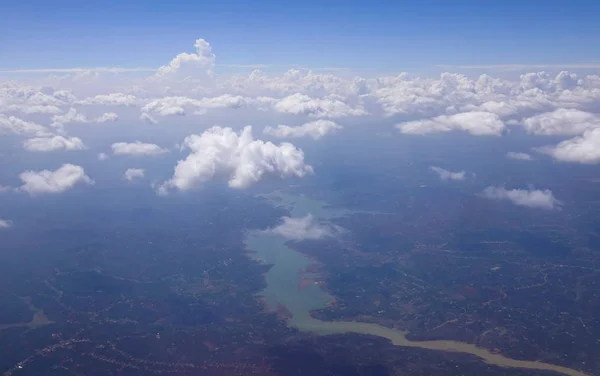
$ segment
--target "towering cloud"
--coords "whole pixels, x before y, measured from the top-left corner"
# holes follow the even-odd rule
[[[165,79],[184,79],[189,78],[203,80],[212,80],[213,76],[213,69],[215,62],[215,56],[212,52],[212,47],[205,39],[197,39],[194,45],[196,53],[180,53],[167,65],[160,67],[156,73],[154,78]]]

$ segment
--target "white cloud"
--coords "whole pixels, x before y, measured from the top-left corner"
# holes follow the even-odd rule
[[[163,154],[168,152],[168,150],[163,148],[158,145],[149,143],[144,143],[137,141],[133,143],[121,142],[113,143],[111,147],[115,155],[134,155],[138,156],[145,155],[158,155]]]
[[[308,122],[299,126],[278,125],[277,127],[265,127],[264,133],[277,137],[282,138],[290,137],[289,138],[305,137],[308,136],[316,140],[321,138],[326,135],[342,128],[342,127],[333,121],[325,120],[315,120],[317,121]]]
[[[153,78],[160,79],[170,78],[173,79],[185,79],[190,78],[204,80],[211,80],[213,76],[213,69],[215,62],[215,56],[212,52],[212,48],[210,44],[203,39],[197,39],[194,45],[197,53],[180,53],[167,65],[160,67]]]
[[[489,186],[483,192],[483,197],[495,200],[507,200],[518,206],[522,206],[532,208],[537,208],[549,210],[558,208],[563,204],[555,198],[550,190],[540,190],[530,189],[526,190],[522,189],[516,189],[508,190],[503,187],[497,187]]]
[[[138,100],[136,96],[130,94],[118,93],[111,93],[109,94],[105,94],[97,95],[93,97],[86,98],[80,101],[75,102],[75,104],[84,105],[94,105],[117,106],[131,106],[137,104]]]
[[[145,175],[145,171],[144,169],[134,168],[130,168],[126,170],[124,174],[124,178],[130,182],[137,178],[143,178]]]
[[[103,123],[109,121],[114,121],[118,120],[118,115],[114,113],[104,113],[100,116],[91,120],[87,118],[84,114],[78,113],[76,109],[70,108],[68,112],[64,114],[58,115],[53,116],[51,126],[57,128],[62,128],[66,125],[72,123]]]
[[[98,160],[101,161],[108,159],[110,157],[105,153],[102,152],[98,154]]]
[[[68,112],[64,114],[60,115],[56,115],[52,117],[52,121],[51,126],[60,128],[67,124],[72,123],[83,123],[87,122],[87,117],[82,114],[77,112],[74,108],[70,108]]]
[[[142,113],[152,113],[164,116],[193,114],[202,115],[206,113],[207,109],[224,108],[230,108],[234,109],[254,106],[259,109],[263,109],[270,104],[276,101],[276,99],[265,97],[251,98],[239,96],[234,96],[227,94],[214,97],[206,97],[198,99],[182,96],[170,96],[152,100],[142,107]]]
[[[295,176],[302,177],[312,172],[312,167],[304,163],[304,152],[289,143],[282,143],[278,145],[253,138],[251,126],[247,126],[238,134],[232,128],[215,126],[200,135],[192,135],[185,138],[183,146],[192,150],[186,159],[179,161],[174,170],[174,175],[159,188],[159,193],[166,194],[170,188],[182,190],[189,190],[217,176],[228,176],[228,183],[231,188],[244,188],[257,182],[266,175],[277,175],[282,178]]]
[[[533,157],[529,154],[521,152],[507,152],[506,155],[506,157],[510,159],[521,160],[529,161],[533,160]]]
[[[596,129],[585,131],[583,135],[567,140],[560,142],[558,145],[540,148],[537,150],[551,156],[558,161],[569,162],[575,162],[585,164],[591,164],[600,163],[600,128],[596,128]]]
[[[13,223],[11,220],[1,219],[0,220],[0,230],[3,229],[7,229],[11,227],[12,227]]]
[[[527,132],[542,135],[578,135],[589,129],[600,127],[600,116],[575,109],[569,109],[561,108],[554,111],[535,115],[522,121],[524,127]]]
[[[313,117],[322,117],[337,118],[349,116],[360,116],[369,114],[360,106],[354,108],[334,97],[316,98],[312,98],[307,95],[297,93],[286,97],[276,102],[274,106],[275,110],[279,112],[297,115],[307,115]]]
[[[25,171],[18,176],[24,184],[19,189],[32,195],[55,194],[64,192],[79,184],[93,184],[94,182],[85,174],[84,170],[81,166],[70,164],[65,164],[56,170],[52,171],[48,170],[36,171]]]
[[[340,227],[329,224],[319,223],[310,213],[307,216],[295,218],[284,216],[282,219],[282,223],[275,227],[265,230],[265,232],[281,236],[285,238],[295,240],[318,239],[334,236],[342,231]]]
[[[45,127],[35,123],[23,120],[23,119],[13,116],[7,116],[3,114],[0,114],[0,134],[6,134],[4,133],[23,135],[35,135],[40,136],[47,135],[48,133]]]
[[[102,115],[94,119],[93,121],[97,123],[101,123],[108,122],[117,121],[118,119],[118,115],[115,113],[103,113]]]
[[[36,152],[48,152],[61,149],[70,150],[80,150],[87,149],[80,138],[74,137],[52,136],[46,137],[38,137],[29,139],[23,142],[23,146],[26,150]]]
[[[465,171],[456,172],[452,172],[436,166],[432,166],[431,165],[430,170],[434,172],[438,175],[440,179],[445,181],[448,180],[455,180],[460,181],[465,180],[466,175]]]
[[[476,136],[497,136],[502,134],[505,129],[505,125],[497,115],[487,112],[476,112],[469,112],[452,115],[443,115],[430,119],[411,121],[398,124],[396,126],[402,133],[409,134],[422,135],[432,133],[436,133],[454,131],[464,131]]]

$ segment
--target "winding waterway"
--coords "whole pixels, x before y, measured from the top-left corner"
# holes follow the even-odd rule
[[[262,263],[273,265],[265,275],[267,287],[260,293],[271,308],[285,306],[291,315],[288,323],[299,330],[324,335],[332,334],[355,333],[375,336],[388,339],[395,345],[433,350],[463,353],[477,356],[485,362],[496,366],[550,371],[571,376],[590,376],[580,371],[557,365],[535,361],[516,360],[489,351],[471,344],[452,340],[413,341],[406,339],[406,332],[372,323],[349,321],[325,321],[314,318],[310,315],[310,311],[325,308],[335,298],[322,290],[316,283],[302,284],[305,280],[315,276],[305,270],[315,262],[305,255],[286,246],[286,239],[281,236],[261,231],[248,232],[246,239],[246,248],[250,251],[249,256]],[[291,195],[279,192],[262,196],[276,206],[282,206],[289,210],[292,217],[301,217],[311,213],[319,221],[326,221],[353,213],[349,211],[329,208],[325,202],[314,200],[304,196]]]

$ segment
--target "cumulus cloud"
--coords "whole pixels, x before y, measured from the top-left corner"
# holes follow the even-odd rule
[[[31,195],[54,194],[61,193],[73,188],[76,184],[94,184],[93,180],[85,174],[84,170],[81,166],[70,164],[65,164],[56,170],[28,171],[23,172],[18,176],[24,184],[18,189]]]
[[[130,168],[126,170],[124,174],[124,178],[130,182],[137,178],[143,178],[145,175],[145,171],[144,169],[134,168]]]
[[[349,116],[360,116],[369,114],[360,106],[354,108],[334,97],[316,98],[312,98],[307,95],[297,93],[286,97],[276,102],[274,106],[275,110],[279,112],[297,115],[307,115],[313,117],[322,117],[337,118]]]
[[[103,123],[109,121],[115,121],[118,119],[118,115],[114,113],[105,113],[98,117],[93,119],[88,119],[84,114],[78,113],[76,109],[70,108],[68,112],[64,114],[58,115],[53,116],[51,126],[57,128],[61,128],[68,124],[73,123]]]
[[[520,160],[529,161],[533,160],[533,157],[529,154],[521,152],[507,152],[506,155],[507,158],[511,159]]]
[[[596,129],[585,131],[583,135],[563,141],[554,146],[539,148],[538,151],[549,155],[558,161],[569,162],[573,162],[585,164],[591,164],[600,163],[600,128],[596,128]]]
[[[54,127],[61,127],[67,124],[72,123],[83,123],[87,122],[87,118],[82,114],[77,112],[74,108],[70,108],[68,112],[64,114],[60,115],[56,115],[52,117],[52,121],[51,126]]]
[[[465,171],[456,172],[452,172],[436,166],[432,166],[431,165],[430,170],[438,174],[439,178],[444,181],[449,180],[453,180],[460,181],[465,180],[466,175]]]
[[[118,155],[132,155],[136,156],[147,155],[158,155],[163,154],[168,152],[168,150],[159,146],[155,144],[149,143],[144,143],[137,141],[133,143],[121,142],[113,143],[112,146],[113,154]]]
[[[180,160],[174,170],[173,177],[162,185],[159,189],[159,193],[166,194],[169,189],[189,190],[217,176],[228,176],[228,183],[231,188],[245,188],[257,182],[266,175],[276,175],[282,178],[291,177],[302,177],[313,172],[312,167],[304,163],[304,154],[302,150],[289,143],[282,143],[278,145],[253,138],[251,126],[247,126],[239,133],[228,127],[214,126],[200,135],[191,135],[185,138],[183,147],[190,149],[190,153],[184,160]]]
[[[12,227],[13,223],[11,220],[1,219],[0,220],[0,230],[3,229],[7,229],[11,227]]]
[[[35,152],[48,152],[61,149],[70,150],[80,150],[87,149],[80,138],[74,137],[52,136],[47,137],[37,137],[26,140],[23,144],[24,149]]]
[[[151,113],[163,116],[195,114],[200,116],[206,113],[208,109],[225,108],[230,108],[235,109],[239,108],[254,107],[258,109],[266,109],[271,104],[277,101],[275,98],[263,97],[252,98],[225,94],[214,97],[205,97],[197,99],[184,96],[170,96],[152,100],[142,107],[142,113]]]
[[[277,127],[272,127],[268,126],[264,128],[264,133],[281,138],[286,138],[311,137],[316,140],[321,138],[326,135],[342,128],[341,126],[334,122],[329,120],[315,120],[317,121],[308,122],[299,126],[278,125]]]
[[[49,134],[46,129],[46,128],[38,124],[32,122],[26,121],[20,118],[13,116],[7,116],[3,114],[0,114],[0,134],[32,135],[41,136]]]
[[[522,121],[524,127],[527,132],[540,135],[578,135],[587,130],[600,127],[600,116],[575,109],[560,108],[553,111],[543,113],[527,118]]]
[[[307,216],[294,218],[286,216],[282,217],[282,223],[275,227],[264,231],[268,233],[281,236],[288,239],[295,240],[320,239],[337,235],[343,230],[340,227],[329,224],[318,222],[310,213]]]
[[[518,206],[550,210],[558,208],[563,204],[558,200],[553,196],[552,190],[518,189],[507,190],[505,187],[495,187],[491,186],[484,189],[482,196],[489,199],[496,200],[507,200]]]
[[[101,161],[108,159],[110,157],[105,153],[102,152],[98,154],[98,160]]]
[[[504,122],[495,114],[487,112],[479,112],[475,111],[450,115],[442,115],[434,118],[422,120],[411,121],[398,124],[395,126],[403,133],[408,134],[423,135],[431,133],[436,133],[454,131],[464,131],[476,136],[497,136],[502,134],[506,128]]]
[[[212,52],[212,47],[205,39],[197,39],[194,45],[196,53],[180,53],[167,65],[160,67],[153,78],[160,79],[170,78],[173,79],[184,79],[188,78],[210,80],[213,76],[213,69],[215,62],[215,56]]]

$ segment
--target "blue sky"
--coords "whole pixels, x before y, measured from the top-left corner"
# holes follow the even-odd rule
[[[4,4],[0,13],[0,69],[61,68],[108,66],[133,67],[159,67],[181,52],[190,51],[196,38],[203,38],[211,42],[218,64],[296,64],[308,67],[341,67],[359,70],[387,71],[418,70],[434,65],[557,64],[588,62],[600,62],[598,39],[600,35],[600,2],[586,1],[443,1],[433,0],[411,1],[304,1],[300,2],[227,0],[215,2],[189,1],[80,1],[64,0],[56,2],[32,0]]]

